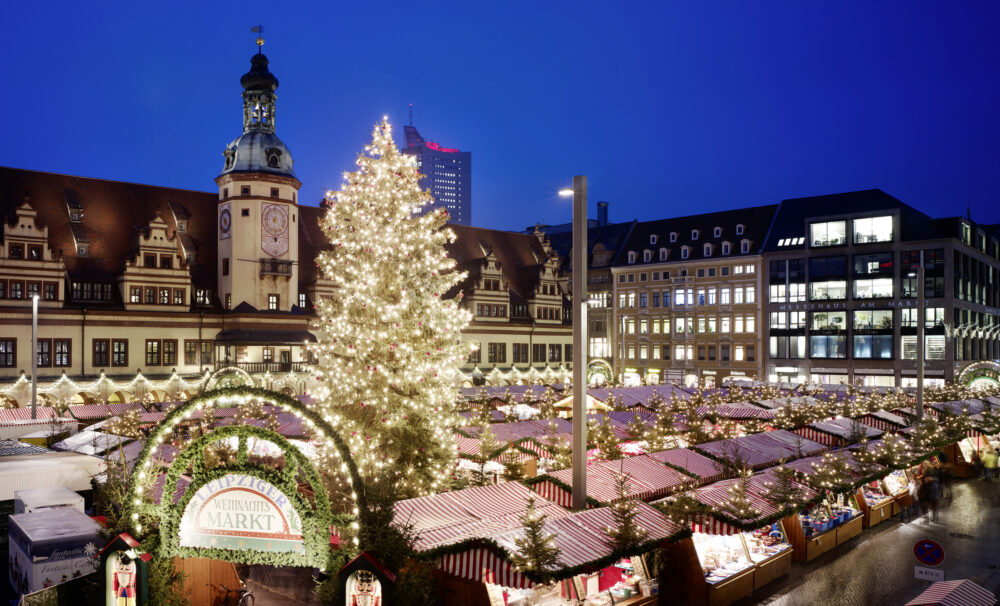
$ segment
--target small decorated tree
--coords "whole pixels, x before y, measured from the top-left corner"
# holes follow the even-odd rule
[[[808,477],[808,482],[818,489],[830,493],[847,493],[853,488],[854,475],[845,457],[836,453],[825,453],[818,462],[811,463],[814,472]]]
[[[630,494],[629,475],[621,468],[619,473],[615,474],[614,484],[616,495],[616,501],[610,505],[614,522],[614,526],[609,527],[605,530],[606,534],[605,542],[614,553],[631,555],[637,552],[637,548],[648,538],[649,533],[638,524],[638,507],[635,501],[629,498]]]
[[[593,423],[588,429],[588,435],[592,441],[600,451],[601,457],[605,460],[616,460],[620,459],[624,456],[621,447],[620,441],[616,435],[606,416],[598,422]]]
[[[762,512],[755,505],[749,494],[749,484],[754,472],[747,468],[743,468],[739,473],[735,481],[728,488],[729,496],[716,507],[722,513],[739,522],[750,521],[760,516]]]
[[[875,451],[876,455],[876,462],[886,467],[893,469],[903,469],[912,458],[912,452],[910,448],[910,444],[905,439],[898,435],[894,434],[887,434],[882,439]]]
[[[641,442],[645,440],[650,427],[642,418],[639,414],[634,414],[627,425],[626,430],[630,439],[637,442]]]
[[[507,446],[503,452],[501,458],[501,462],[505,468],[504,477],[507,481],[517,481],[526,478],[526,469],[521,457],[520,452],[513,444],[508,442]]]
[[[492,457],[503,447],[503,443],[497,440],[489,425],[484,425],[479,435],[479,454],[477,462],[478,467],[472,471],[471,478],[471,484],[478,486],[484,486],[492,483],[492,479],[491,474],[487,473],[486,469]]]
[[[693,480],[686,483],[670,498],[655,506],[673,522],[688,527],[694,522],[711,513],[712,508],[698,501],[694,494],[694,489],[697,484]]]
[[[554,543],[555,535],[546,533],[544,529],[547,516],[537,510],[534,497],[530,497],[527,503],[525,514],[519,517],[519,521],[523,527],[524,532],[523,536],[513,540],[518,550],[511,554],[511,561],[515,568],[544,584],[548,584],[553,580],[554,574],[561,565],[560,557],[561,549]]]
[[[548,424],[549,431],[546,437],[546,442],[551,453],[551,461],[550,470],[566,469],[572,466],[572,446],[570,442],[557,433],[557,426],[553,421]]]
[[[764,482],[767,490],[763,497],[777,507],[784,508],[799,509],[805,502],[805,492],[800,484],[796,480],[796,470],[786,466],[782,460],[779,465],[771,470],[771,474],[774,478],[773,482],[769,480]]]

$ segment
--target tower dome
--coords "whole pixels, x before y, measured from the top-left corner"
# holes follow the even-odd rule
[[[228,144],[224,152],[224,168],[220,175],[249,172],[270,174],[289,177],[297,180],[293,170],[293,160],[290,151],[275,133],[276,90],[278,86],[278,80],[268,69],[268,58],[259,52],[251,58],[251,68],[240,80],[243,89],[243,134]]]

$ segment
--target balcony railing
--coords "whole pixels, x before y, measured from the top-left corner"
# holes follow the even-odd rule
[[[234,362],[218,361],[214,364],[217,370],[222,368],[231,367],[237,367],[252,374],[269,372],[274,373],[303,372],[306,370],[304,362]]]
[[[292,272],[292,266],[293,262],[291,260],[287,260],[267,258],[260,258],[260,275],[276,275],[291,276]]]

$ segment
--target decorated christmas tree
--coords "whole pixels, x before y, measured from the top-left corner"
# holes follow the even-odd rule
[[[544,526],[547,516],[536,510],[534,497],[528,499],[526,513],[518,518],[524,529],[524,536],[513,540],[517,548],[517,552],[511,554],[511,562],[515,567],[531,577],[545,584],[551,581],[554,573],[561,564],[559,556],[561,552],[560,548],[554,544],[555,535],[545,533]]]
[[[622,468],[615,476],[614,485],[617,499],[610,505],[614,523],[614,525],[605,529],[606,534],[605,541],[613,553],[630,554],[636,553],[637,549],[648,537],[648,532],[639,525],[638,514],[638,508],[635,500],[629,498],[630,494],[629,476]]]
[[[455,469],[456,446],[451,428],[459,424],[453,409],[456,398],[455,375],[472,348],[461,340],[461,331],[470,321],[470,313],[459,305],[461,297],[447,298],[462,278],[444,247],[456,237],[446,226],[447,211],[441,208],[418,214],[432,199],[419,185],[420,176],[413,158],[398,153],[388,120],[375,125],[372,141],[357,158],[357,171],[346,173],[340,191],[329,193],[320,225],[330,244],[315,260],[323,277],[331,282],[336,294],[316,301],[318,343],[310,349],[315,359],[312,368],[319,385],[314,394],[315,406],[341,430],[363,475],[372,475],[375,469],[388,468],[394,476],[398,498],[429,493],[445,488]],[[340,474],[340,460],[324,457],[328,472]]]

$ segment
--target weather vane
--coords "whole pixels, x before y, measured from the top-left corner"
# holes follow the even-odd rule
[[[258,52],[261,53],[261,48],[264,43],[264,40],[262,36],[263,31],[263,27],[259,24],[260,25],[252,27],[251,32],[258,34],[256,39],[256,43],[258,46]]]

